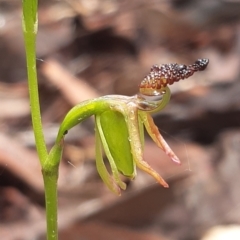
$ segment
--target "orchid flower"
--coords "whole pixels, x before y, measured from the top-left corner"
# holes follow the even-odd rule
[[[194,72],[204,70],[208,63],[208,59],[199,59],[192,65],[165,64],[159,67],[155,65],[152,67],[151,71],[140,84],[140,93],[134,96],[129,97],[120,95],[110,95],[83,102],[76,106],[67,114],[60,127],[57,139],[59,143],[70,129],[91,115],[95,116],[96,154],[96,166],[100,176],[109,189],[120,196],[122,190],[126,190],[126,185],[121,179],[121,174],[131,179],[136,178],[136,166],[151,175],[160,184],[164,187],[169,187],[165,181],[143,158],[144,132],[144,126],[152,139],[170,158],[174,162],[180,164],[180,161],[168,145],[160,133],[150,114],[161,110],[166,106],[170,99],[171,94],[168,85],[191,76]],[[110,164],[111,173],[109,173],[103,160],[102,153],[103,149]]]

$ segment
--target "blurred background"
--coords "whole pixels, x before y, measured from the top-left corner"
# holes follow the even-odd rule
[[[60,168],[59,189],[59,217],[60,239],[75,240],[129,239],[148,240],[205,240],[234,239],[240,239],[240,28],[240,0],[234,0],[71,0],[40,0],[39,5],[39,30],[37,42],[37,61],[42,118],[46,140],[49,148],[53,145],[60,122],[71,107],[84,100],[108,94],[133,95],[137,93],[139,84],[153,64],[175,63],[192,64],[197,58],[208,58],[210,62],[205,72],[199,72],[189,79],[177,83],[171,86],[172,98],[166,109],[154,116],[154,120],[169,144],[182,161],[182,166],[174,165],[150,139],[146,139],[145,152],[145,160],[161,174],[170,185],[170,189],[164,189],[145,173],[139,171],[136,180],[127,183],[128,187],[121,197],[117,197],[109,191],[99,178],[95,168],[94,129],[93,119],[86,121],[67,134],[64,153]],[[21,27],[21,1],[0,0],[0,237],[5,240],[22,240],[45,239],[44,194],[40,168],[36,153],[30,118],[24,48]]]

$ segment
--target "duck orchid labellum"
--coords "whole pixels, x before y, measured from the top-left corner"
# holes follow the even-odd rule
[[[71,109],[63,121],[60,127],[57,139],[57,144],[62,141],[67,131],[91,115],[95,115],[96,151],[96,165],[100,176],[109,189],[118,195],[121,195],[121,189],[126,190],[126,185],[121,179],[121,174],[131,179],[135,178],[136,174],[136,166],[151,175],[160,184],[165,187],[169,186],[162,177],[153,169],[149,165],[143,158],[144,132],[144,126],[153,140],[170,158],[174,162],[180,164],[180,161],[162,137],[150,114],[162,110],[169,102],[171,93],[168,86],[181,79],[187,78],[197,71],[204,70],[208,63],[208,59],[199,59],[192,65],[167,64],[160,66],[154,65],[149,73],[140,84],[140,93],[130,97],[118,95],[110,95],[83,102]],[[108,171],[103,160],[102,154],[102,150],[104,150],[110,165],[111,171],[111,175]]]

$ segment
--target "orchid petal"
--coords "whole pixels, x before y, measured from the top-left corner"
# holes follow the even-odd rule
[[[127,119],[127,123],[129,134],[129,138],[131,146],[133,158],[137,166],[141,169],[149,174],[153,177],[162,185],[167,188],[169,186],[168,185],[162,177],[154,170],[150,167],[148,163],[143,160],[143,151],[141,142],[140,137],[140,135],[138,127],[139,122],[138,117],[138,110],[134,107],[136,106],[130,106],[130,104],[129,104],[125,115]]]
[[[100,116],[98,114],[96,117],[96,123],[97,129],[99,133],[100,138],[103,145],[104,150],[109,161],[113,175],[113,177],[116,182],[121,189],[125,190],[126,188],[126,184],[120,179],[119,172],[117,168],[116,164],[110,150],[108,146],[108,144],[104,135],[100,120]]]
[[[150,114],[141,111],[140,114],[139,114],[143,122],[148,133],[156,144],[160,148],[171,158],[173,162],[180,164],[181,164],[180,160],[179,159],[164,139],[160,133],[152,118]]]
[[[130,178],[134,178],[136,170],[135,169],[135,164],[131,152],[131,148],[130,144],[128,140],[129,136],[125,118],[121,112],[116,111],[112,109],[101,114],[100,119],[101,127],[109,149],[116,165],[118,170],[125,176]]]
[[[96,133],[95,131],[96,142],[95,146],[96,152],[96,164],[97,170],[100,176],[103,181],[111,191],[120,196],[121,194],[121,193],[120,189],[107,170],[107,169],[103,160],[102,155],[102,149],[100,135],[97,127],[95,122]]]

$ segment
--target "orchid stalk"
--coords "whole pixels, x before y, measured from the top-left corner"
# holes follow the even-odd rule
[[[121,190],[126,190],[126,185],[121,178],[121,174],[131,179],[135,178],[137,173],[136,166],[149,174],[160,184],[165,187],[169,186],[162,177],[153,169],[149,165],[143,158],[144,142],[144,126],[155,143],[171,158],[173,162],[180,163],[178,158],[171,149],[161,135],[151,116],[152,113],[161,111],[169,102],[171,94],[168,86],[181,79],[184,79],[190,76],[195,72],[204,70],[208,63],[208,59],[199,59],[193,64],[188,66],[179,64],[165,64],[161,66],[154,65],[149,73],[143,80],[140,85],[139,94],[130,97],[118,95],[110,95],[86,101],[79,104],[71,109],[67,114],[60,126],[55,143],[49,153],[45,143],[43,132],[38,92],[38,87],[36,63],[36,39],[38,24],[37,12],[38,6],[37,0],[22,0],[23,12],[23,16],[22,23],[26,54],[28,78],[29,92],[33,128],[37,151],[42,169],[45,193],[47,232],[47,240],[58,240],[57,211],[57,187],[59,164],[61,159],[64,146],[64,138],[68,131],[87,118],[93,115],[95,116],[96,154],[96,166],[100,176],[108,188],[117,195],[121,195]],[[110,165],[111,172],[109,173],[103,160],[102,154],[102,150],[104,150]]]

